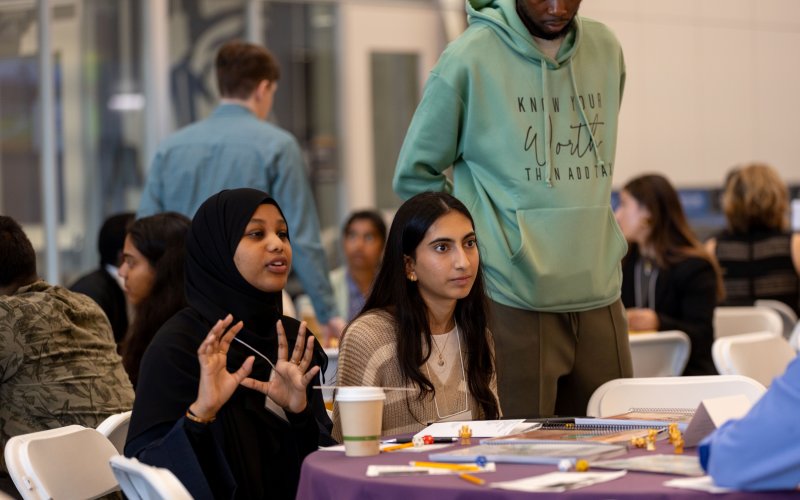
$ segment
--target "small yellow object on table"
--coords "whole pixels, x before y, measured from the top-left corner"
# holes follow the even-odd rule
[[[472,434],[471,428],[467,425],[462,425],[459,431],[460,444],[467,445],[471,444],[471,440]]]

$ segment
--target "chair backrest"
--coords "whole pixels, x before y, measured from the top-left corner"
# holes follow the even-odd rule
[[[789,338],[795,326],[798,322],[798,317],[794,310],[788,305],[783,302],[776,300],[760,299],[755,301],[754,306],[756,307],[772,309],[778,313],[783,323],[783,334],[785,338]]]
[[[121,455],[124,451],[124,448],[127,437],[132,411],[127,411],[119,414],[111,415],[98,425],[97,430],[109,439]]]
[[[134,458],[127,458],[121,455],[117,455],[108,460],[114,475],[118,481],[124,494],[131,500],[192,500],[191,496],[184,486],[171,471],[142,463]]]
[[[795,351],[800,352],[800,321],[795,326],[789,340],[790,345],[794,348]]]
[[[758,332],[725,337],[716,339],[712,347],[712,356],[717,370],[720,374],[733,375],[743,375],[751,378],[768,387],[774,378],[782,374],[792,359],[796,357],[797,353],[783,336],[777,335],[771,332]]]
[[[688,360],[690,349],[690,340],[684,332],[675,330],[653,333],[633,334],[629,336],[633,368],[633,377],[641,377],[677,376],[682,373]]]
[[[77,425],[72,425],[64,427],[11,437],[5,446],[4,455],[9,474],[24,500],[37,499],[50,499],[95,498],[120,489],[107,461],[118,453],[112,443],[97,430]]]
[[[778,335],[783,335],[783,322],[780,316],[775,310],[767,308],[743,306],[744,307],[716,307],[714,313],[714,336],[717,338],[740,334],[767,331],[773,332]]]
[[[656,377],[646,378],[632,378],[616,379],[605,383],[595,390],[589,401],[587,408],[587,416],[604,417],[620,414],[636,408],[646,409],[651,408],[696,408],[704,399],[743,394],[752,402],[756,402],[766,390],[764,386],[756,381],[747,377],[734,375],[714,375],[709,376]]]

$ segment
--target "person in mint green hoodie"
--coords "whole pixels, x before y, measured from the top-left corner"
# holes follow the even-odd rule
[[[626,317],[620,301],[621,261],[628,247],[611,210],[610,199],[617,133],[617,120],[626,76],[622,50],[612,31],[598,22],[577,16],[580,0],[468,0],[469,28],[447,47],[429,78],[401,150],[393,182],[394,189],[403,199],[424,191],[447,191],[459,198],[473,214],[491,301],[490,328],[495,338],[500,402],[505,417],[584,415],[589,397],[598,386],[611,379],[632,376]],[[452,182],[443,172],[453,165]]]

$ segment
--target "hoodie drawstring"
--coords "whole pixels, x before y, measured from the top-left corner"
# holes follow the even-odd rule
[[[589,134],[597,165],[603,168],[604,164],[603,160],[600,158],[598,144],[593,134],[591,126],[580,101],[576,80],[574,73],[572,61],[570,59],[569,66],[569,72],[577,107],[578,107],[581,116]]]
[[[540,62],[542,70],[542,89],[544,103],[542,117],[543,115],[544,124],[543,128],[544,132],[544,148],[546,165],[546,172],[545,179],[548,189],[553,187],[551,175],[552,173],[552,164],[550,152],[551,125],[548,113],[544,112],[547,106],[551,105],[548,93],[548,81],[547,76],[548,72],[547,63],[543,57]]]

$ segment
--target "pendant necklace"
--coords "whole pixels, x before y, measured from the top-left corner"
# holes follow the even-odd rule
[[[438,366],[442,367],[446,364],[443,356],[443,350],[438,344],[436,340],[434,335],[431,335],[431,338],[438,356],[437,363]],[[444,343],[444,349],[446,349],[451,335],[448,332],[448,336]]]

